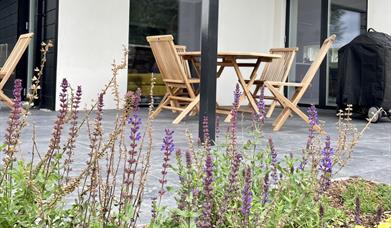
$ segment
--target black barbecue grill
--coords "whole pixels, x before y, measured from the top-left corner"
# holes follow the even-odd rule
[[[371,117],[381,108],[385,110],[374,117],[373,122],[377,122],[382,116],[388,116],[391,120],[391,36],[384,33],[374,31],[373,29],[369,29],[366,33],[358,36],[346,45],[339,49],[338,54],[338,78],[337,101],[338,108],[343,109],[348,104],[352,104],[354,112],[364,113]]]

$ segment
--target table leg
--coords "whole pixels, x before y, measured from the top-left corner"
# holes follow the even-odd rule
[[[239,101],[239,107],[244,98],[247,97],[251,106],[252,106],[253,110],[258,113],[256,102],[253,97],[249,89],[250,89],[256,79],[256,74],[260,65],[261,61],[260,59],[257,59],[257,61],[252,72],[250,76],[250,80],[248,84],[246,84],[242,74],[241,73],[238,65],[235,58],[234,60],[231,60],[233,64],[233,66],[237,75],[239,83],[240,83],[243,89],[243,93],[240,98]],[[232,116],[230,113],[223,122],[228,122],[231,120]]]

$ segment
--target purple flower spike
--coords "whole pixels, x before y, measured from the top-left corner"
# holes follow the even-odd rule
[[[20,124],[20,120],[22,109],[21,98],[22,84],[22,80],[18,79],[17,78],[14,82],[14,86],[13,93],[14,97],[13,102],[13,108],[9,115],[8,126],[6,130],[5,139],[5,143],[7,146],[6,150],[9,152],[13,151],[18,142],[19,138],[19,131],[17,130]],[[10,155],[11,157],[14,155]]]
[[[58,149],[60,141],[62,131],[65,121],[66,113],[67,115],[68,106],[67,95],[68,97],[67,91],[69,86],[68,82],[65,78],[62,80],[61,87],[61,91],[59,95],[60,99],[60,109],[55,123],[54,128],[50,142],[50,150],[54,151],[52,150]]]
[[[354,213],[355,221],[356,225],[360,225],[362,224],[361,215],[360,217],[361,211],[361,205],[359,197],[356,197],[355,200],[355,209]]]
[[[134,112],[137,112],[139,108],[139,104],[141,99],[141,91],[139,87],[132,95],[131,97],[132,101],[132,107]]]
[[[243,187],[242,194],[242,208],[241,210],[244,217],[244,222],[243,227],[247,227],[248,223],[249,216],[252,205],[251,206],[253,197],[251,189],[252,183],[252,177],[251,168],[249,167],[247,167],[244,172],[245,178],[244,189]]]
[[[271,137],[269,137],[268,141],[270,150],[271,162],[271,176],[273,180],[274,184],[277,184],[278,179],[277,170],[277,153],[275,149],[274,144]]]
[[[239,103],[241,95],[242,94],[240,90],[239,84],[236,84],[235,90],[234,93],[234,98],[233,105],[231,111],[232,118],[231,119],[231,125],[230,127],[232,132],[232,129],[236,129],[237,120],[238,116]]]
[[[167,170],[169,166],[169,162],[171,153],[175,151],[174,150],[173,133],[175,132],[168,129],[165,129],[165,136],[163,139],[163,144],[161,149],[163,152],[163,157],[162,172],[161,170],[162,178],[158,180],[160,181],[161,187],[159,191],[159,200],[158,204],[159,206],[162,198],[162,197],[165,193],[166,192],[164,188],[167,181],[166,177],[167,175]]]
[[[259,98],[256,102],[258,111],[258,113],[254,112],[253,117],[255,123],[264,124],[264,122],[266,115],[266,111],[264,97],[264,86],[262,86],[260,90],[260,94]]]
[[[126,193],[128,193],[129,187],[131,185],[134,180],[134,176],[136,172],[136,168],[135,170],[137,159],[136,161],[137,155],[137,150],[138,142],[141,138],[140,128],[141,124],[141,118],[138,117],[136,113],[129,119],[128,123],[130,124],[131,129],[129,138],[130,140],[130,148],[128,152],[127,159],[127,165],[125,169],[126,177],[125,181],[126,189]]]
[[[317,111],[314,105],[311,105],[308,109],[309,125],[309,133],[308,137],[307,144],[306,148],[309,149],[309,148],[312,143],[312,141],[314,137],[314,126],[318,125],[319,124],[318,115]]]
[[[267,173],[264,178],[263,189],[262,201],[262,205],[264,205],[268,202],[269,194],[269,189],[270,185],[269,178],[269,173]]]
[[[193,161],[191,152],[188,150],[187,149],[185,154],[186,162],[186,167],[190,172],[191,170]]]
[[[324,149],[322,151],[322,157],[320,161],[320,166],[319,168],[322,173],[320,180],[321,190],[325,191],[329,188],[331,184],[331,180],[330,180],[332,173],[333,160],[334,150],[330,145],[330,136],[328,136],[327,135]]]
[[[211,219],[213,203],[212,198],[213,185],[212,187],[213,181],[213,160],[210,152],[208,151],[205,163],[205,170],[204,168],[205,173],[203,182],[204,186],[204,191],[205,197],[203,205],[202,215],[203,216],[199,218],[199,222],[198,227],[207,228],[212,227],[212,217]]]
[[[231,111],[231,115],[232,117],[230,121],[230,126],[228,130],[230,131],[230,145],[228,148],[228,153],[229,151],[231,156],[235,156],[237,144],[237,127],[238,111],[240,98],[241,94],[239,86],[239,84],[236,84],[236,87],[234,93],[234,100],[233,105]]]

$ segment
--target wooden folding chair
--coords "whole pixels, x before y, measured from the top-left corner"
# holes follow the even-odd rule
[[[256,87],[253,93],[252,93],[254,97],[259,97],[257,94],[260,89],[264,84],[265,81],[276,82],[284,82],[286,81],[298,48],[273,48],[268,51],[272,54],[276,54],[282,57],[278,59],[275,59],[271,62],[266,62],[263,71],[259,80],[255,80],[253,83]],[[264,96],[264,99],[273,100],[267,113],[266,117],[270,118],[277,104],[277,99],[273,96]],[[284,87],[280,86],[278,89],[283,92]],[[246,80],[246,83],[251,83],[250,80]]]
[[[17,65],[24,53],[32,39],[33,35],[33,33],[27,33],[29,34],[24,34],[20,36],[11,53],[4,64],[0,70],[0,101],[1,101],[10,108],[12,109],[13,107],[13,101],[9,97],[5,95],[3,89],[6,83],[7,82],[14,71]]]
[[[152,115],[153,119],[160,113],[162,109],[168,109],[180,112],[176,119],[172,123],[177,124],[198,105],[199,99],[192,85],[199,84],[200,80],[195,78],[191,78],[189,70],[185,68],[186,64],[188,66],[186,61],[181,60],[178,54],[178,51],[174,44],[172,35],[164,35],[160,36],[148,36],[147,39],[151,48],[163,80],[167,88],[167,92],[161,102]]]
[[[307,115],[300,110],[297,106],[299,102],[310,85],[311,82],[333,43],[335,42],[336,36],[332,35],[325,40],[322,45],[319,51],[318,55],[311,65],[304,77],[302,82],[298,83],[286,82],[281,82],[265,81],[264,84],[273,94],[284,108],[273,124],[273,131],[279,131],[291,114],[293,112],[300,116],[306,123],[309,123],[309,119]],[[282,86],[295,87],[295,91],[291,99],[286,98],[283,93],[283,92],[278,89]],[[321,131],[320,126],[315,126],[315,130]]]

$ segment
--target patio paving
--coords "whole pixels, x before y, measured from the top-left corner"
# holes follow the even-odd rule
[[[391,184],[391,122],[388,118],[383,118],[380,123],[374,124],[368,129],[356,147],[352,157],[348,164],[338,175],[338,177],[360,176],[366,179]],[[176,147],[186,149],[187,145],[187,140],[185,136],[185,129],[188,129],[196,138],[198,134],[198,117],[186,117],[184,121],[178,125],[170,124],[175,116],[171,112],[163,111],[153,123],[153,148],[151,174],[146,187],[146,192],[141,219],[141,223],[149,220],[150,200],[157,195],[158,187],[158,179],[160,175],[162,156],[160,152],[161,143],[165,128],[169,128],[175,130],[174,139]],[[271,127],[272,122],[280,110],[277,109],[271,119],[267,119],[264,128],[265,137],[272,136],[278,153],[285,154],[291,152],[295,155],[300,156],[300,149],[305,146],[308,129],[303,121],[296,116],[292,117],[279,132],[272,132]],[[37,131],[37,141],[39,150],[41,154],[45,152],[56,116],[56,112],[33,110],[31,115],[30,122],[35,124]],[[77,172],[83,168],[87,159],[89,147],[89,141],[84,128],[77,144],[77,151],[75,154],[73,170]],[[320,119],[326,122],[325,128],[334,143],[335,141],[337,132],[335,124],[337,120],[334,110],[318,110]],[[18,155],[25,159],[29,159],[31,155],[29,152],[32,147],[28,145],[31,140],[32,131],[30,124],[22,134],[22,153]],[[248,128],[251,122],[250,115],[246,114],[239,118],[239,128],[244,130],[239,130],[239,138],[242,139],[246,137]],[[104,111],[103,125],[106,134],[111,130],[116,111],[112,110]],[[4,136],[8,114],[8,110],[0,107],[0,136]],[[175,186],[178,181],[175,175],[169,173],[168,183]],[[358,129],[363,128],[367,122],[356,118],[354,122]],[[172,195],[169,195],[162,204],[173,204],[174,200]],[[147,114],[147,109],[141,108],[140,113],[144,120]],[[228,126],[226,123],[221,123],[221,132],[225,132]],[[307,108],[302,108],[303,112]]]

